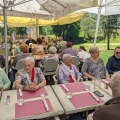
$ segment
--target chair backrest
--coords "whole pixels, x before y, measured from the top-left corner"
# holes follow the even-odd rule
[[[50,58],[45,61],[43,67],[44,65],[45,71],[55,71],[58,65],[58,61],[57,61],[54,59]]]
[[[63,65],[62,64],[58,65],[58,66],[56,70],[56,76],[58,80],[59,78],[59,68]]]
[[[17,71],[23,68],[24,66],[23,65],[24,59],[19,60],[16,64],[16,69]]]
[[[72,56],[72,64],[73,64],[77,67],[80,63],[79,58],[75,56]]]

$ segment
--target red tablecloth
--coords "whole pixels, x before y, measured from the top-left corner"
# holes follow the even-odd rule
[[[17,119],[18,118],[22,118],[31,116],[39,114],[42,114],[47,112],[42,100],[37,100],[33,101],[25,102],[24,105],[20,106],[18,106],[16,102],[15,107],[15,118]],[[47,103],[49,108],[49,112],[50,112],[54,111],[52,106],[48,98],[46,99],[45,99]]]
[[[64,84],[68,89],[71,93],[84,91],[85,89],[84,90],[85,86],[83,83],[79,82],[75,82],[75,83]],[[62,87],[64,86],[60,85],[61,89],[65,92],[63,93],[67,93],[67,91]]]
[[[85,93],[77,94],[72,95],[72,98],[69,99],[75,108],[79,108],[84,107],[95,105],[104,103],[104,102],[101,98],[97,96],[99,98],[99,102],[95,100],[89,92]]]
[[[45,93],[45,95],[49,95],[48,94],[45,88],[43,87],[38,90],[33,92],[27,91],[22,91],[23,99],[27,99],[32,98],[40,97],[41,92]],[[19,93],[17,89],[17,99],[19,99],[20,95],[19,97]]]

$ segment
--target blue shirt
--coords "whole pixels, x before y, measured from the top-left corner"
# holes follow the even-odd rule
[[[115,72],[120,71],[120,59],[117,59],[114,55],[112,56],[108,59],[108,61],[106,67],[107,71],[108,69],[109,74],[113,74]]]

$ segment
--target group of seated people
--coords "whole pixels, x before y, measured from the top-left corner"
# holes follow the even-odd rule
[[[66,43],[61,40],[62,41],[61,45],[66,44],[66,48],[60,52],[60,57],[62,60],[62,64],[59,66],[58,75],[59,82],[62,84],[67,83],[79,82],[80,81],[82,76],[84,76],[88,78],[88,80],[95,80],[96,76],[96,69],[99,69],[101,79],[105,78],[109,78],[111,76],[108,74],[113,74],[111,79],[110,86],[112,90],[112,93],[114,98],[106,103],[92,114],[93,118],[88,117],[88,120],[101,120],[106,119],[112,120],[113,117],[117,120],[120,116],[118,113],[118,108],[113,105],[111,107],[111,105],[114,101],[117,105],[119,101],[119,95],[120,95],[119,91],[120,83],[120,48],[119,46],[115,48],[113,56],[109,58],[106,67],[104,65],[103,61],[99,56],[99,47],[95,46],[90,47],[89,52],[90,53],[87,53],[84,47],[80,45],[79,52],[72,48],[72,42],[66,42]],[[40,68],[36,67],[34,67],[35,65],[35,61],[33,57],[32,58],[32,54],[44,54],[44,49],[47,49],[47,45],[43,40],[43,44],[41,38],[38,38],[36,44],[37,42],[37,46],[35,50],[31,53],[29,53],[29,49],[28,44],[30,44],[31,39],[33,42],[34,40],[30,38],[29,42],[23,43],[19,46],[21,53],[17,55],[16,55],[13,61],[12,65],[15,66],[17,62],[21,59],[24,59],[24,68],[18,71],[17,71],[15,79],[15,87],[18,89],[29,91],[35,91],[46,85],[46,80]],[[3,91],[9,89],[10,85],[10,81],[2,68],[0,68],[0,91]],[[83,65],[80,73],[76,66],[72,64],[72,56],[78,56],[82,61],[83,59]],[[57,50],[54,46],[49,48],[49,56],[42,61],[43,62],[49,58],[53,58],[57,61],[59,61],[59,59],[57,55],[56,54]],[[113,109],[114,108],[116,112],[115,114],[113,110],[113,113],[108,110],[109,108]],[[110,114],[111,112],[111,119],[108,115],[108,113]],[[104,110],[106,112],[101,112],[100,110]],[[59,44],[58,48],[61,48]],[[104,115],[106,116],[102,116],[102,114]],[[44,47],[43,45],[44,42]]]

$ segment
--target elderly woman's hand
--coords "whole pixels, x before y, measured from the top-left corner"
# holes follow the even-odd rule
[[[26,86],[26,90],[31,91],[35,91],[40,88],[39,87],[39,86],[34,83],[30,83],[30,85],[28,86]]]

